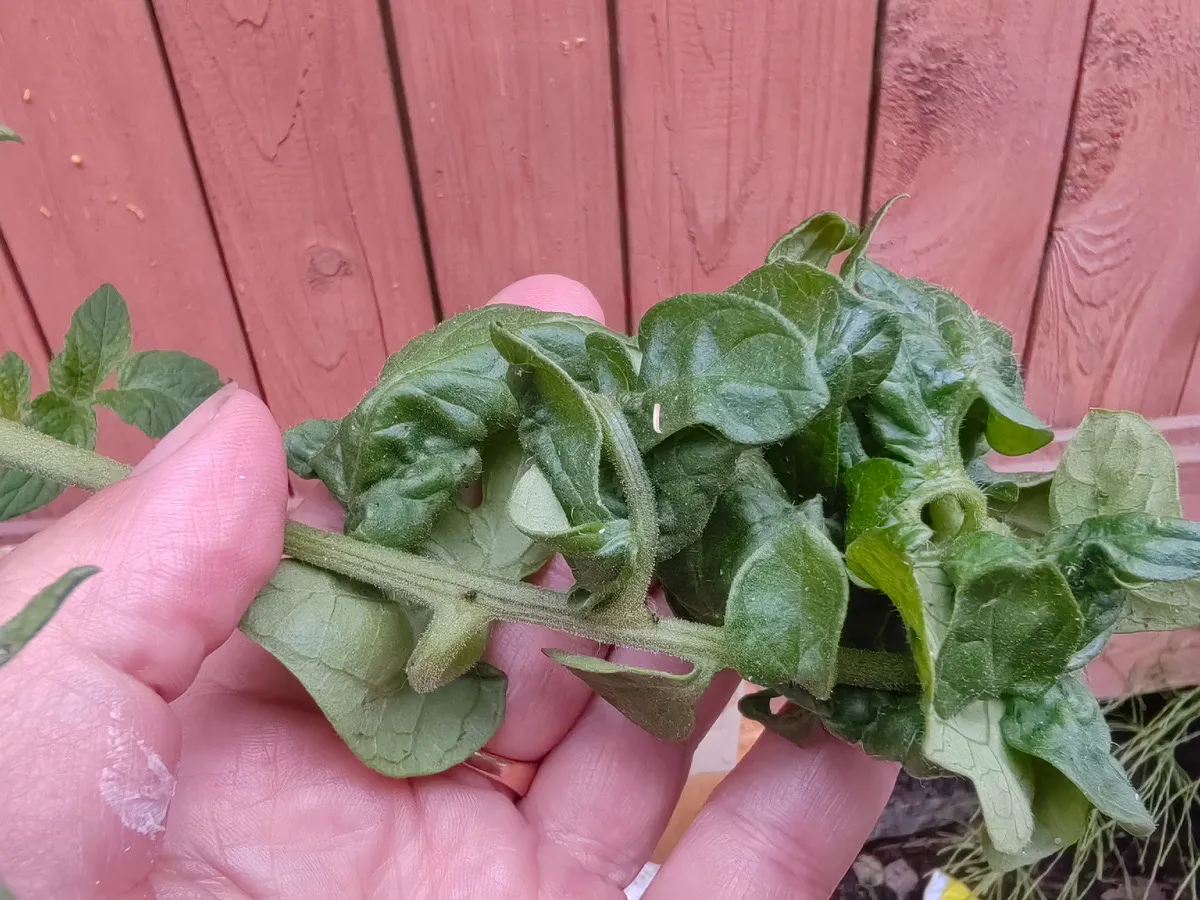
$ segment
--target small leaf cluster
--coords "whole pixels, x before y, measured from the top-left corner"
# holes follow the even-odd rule
[[[132,331],[126,302],[112,285],[106,284],[89,296],[73,315],[63,348],[49,363],[49,390],[31,399],[31,376],[29,364],[12,350],[0,357],[0,416],[77,447],[93,450],[97,439],[96,405],[104,406],[151,437],[161,438],[222,384],[215,367],[179,351],[131,351]],[[0,468],[0,521],[33,512],[56,498],[65,486],[36,475]],[[116,387],[102,388],[115,370]]]
[[[467,311],[419,337],[388,361],[376,385],[343,420],[310,420],[285,435],[290,468],[301,477],[320,479],[346,511],[345,533],[365,542],[429,557],[462,571],[520,580],[556,552],[573,568],[576,587],[563,596],[554,627],[651,649],[672,621],[692,623],[688,641],[670,645],[693,669],[681,676],[549,652],[639,725],[666,739],[684,738],[693,728],[692,704],[717,670],[730,667],[767,690],[744,701],[744,713],[801,742],[814,721],[921,776],[956,774],[972,780],[979,795],[997,868],[1026,864],[1073,841],[1093,808],[1140,834],[1153,825],[1110,750],[1105,723],[1079,672],[1114,632],[1169,629],[1200,623],[1200,527],[1182,518],[1174,459],[1163,438],[1135,414],[1094,411],[1082,425],[1055,473],[1006,474],[988,467],[988,453],[1022,456],[1046,445],[1054,435],[1027,407],[1010,334],[942,287],[891,272],[866,253],[878,218],[863,230],[833,212],[812,216],[774,244],[763,265],[723,292],[674,296],[651,308],[632,339],[580,318],[507,305]],[[244,628],[294,671],[367,764],[393,775],[426,774],[461,762],[486,741],[502,717],[501,675],[480,660],[493,619],[531,619],[491,581],[423,581],[381,592],[296,562],[250,610]],[[644,601],[650,585],[661,584],[677,620],[657,618]],[[483,502],[472,507],[461,492],[481,481]]]

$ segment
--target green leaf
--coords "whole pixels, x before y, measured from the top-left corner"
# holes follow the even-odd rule
[[[868,249],[880,224],[895,203],[902,199],[908,199],[908,194],[898,194],[888,199],[872,217],[854,241],[845,260],[842,265],[840,274],[848,283],[852,283],[856,280]]]
[[[110,408],[126,422],[137,427],[153,439],[163,437],[206,399],[219,390],[223,384],[215,368],[201,360],[179,351],[144,351],[132,355],[119,364],[117,378],[117,390],[98,391],[96,401]]]
[[[31,389],[31,375],[29,365],[17,354],[10,350],[0,357],[0,416],[18,422],[25,413],[28,407]]]
[[[837,276],[809,264],[772,264],[757,269],[728,290],[778,309],[813,343],[818,364],[831,396],[828,405],[803,429],[787,440],[771,458],[791,497],[799,499],[820,494],[830,501],[837,499],[840,429],[848,400],[870,393],[888,374],[895,362],[900,338],[895,316],[885,307],[852,293]]]
[[[1115,629],[1121,633],[1131,633],[1147,631],[1167,631],[1193,627],[1200,624],[1200,581],[1192,579],[1180,582],[1155,583],[1127,589],[1128,603]]]
[[[569,521],[575,525],[607,519],[609,515],[601,497],[599,484],[603,439],[602,424],[584,389],[534,344],[493,325],[492,342],[509,364],[508,381],[522,413],[518,434],[522,445],[548,479]]]
[[[868,754],[876,758],[901,763],[907,771],[915,777],[925,778],[943,774],[928,762],[923,755],[925,716],[920,697],[916,695],[861,688],[847,685],[838,685],[828,700],[822,701],[790,688],[783,688],[784,694],[792,701],[820,717],[826,728],[846,741],[861,745]]]
[[[425,620],[418,639],[411,652],[405,669],[411,688],[421,694],[430,694],[464,676],[481,661],[486,647],[492,622],[490,617],[466,603],[458,603],[454,609],[440,608]]]
[[[732,664],[746,679],[758,684],[795,683],[822,699],[829,696],[836,682],[836,665],[840,637],[848,606],[849,586],[841,555],[823,529],[798,511],[784,521],[744,559],[730,585],[724,620]]]
[[[1051,561],[1035,558],[1014,538],[994,532],[973,532],[955,541],[944,553],[945,565],[955,589],[953,610],[938,653],[933,699],[939,716],[948,720],[974,700],[997,699],[1012,694],[1039,694],[1058,679],[1079,647],[1082,624],[1081,614],[1065,578]]]
[[[1002,738],[1000,725],[1005,704],[997,699],[972,702],[951,719],[943,719],[932,710],[927,713],[924,753],[932,763],[950,772],[969,778],[975,787],[991,843],[997,852],[1006,854],[1020,852],[1034,836],[1033,779],[1030,761],[1014,752]]]
[[[937,643],[929,615],[948,622],[951,608],[950,588],[945,577],[928,550],[929,529],[923,526],[899,524],[886,527],[876,527],[863,532],[846,549],[847,568],[867,585],[885,593],[894,604],[905,624],[921,684],[927,693],[932,691],[935,683],[935,654]]]
[[[910,466],[888,458],[877,457],[868,459],[846,472],[845,481],[848,504],[846,523],[846,539],[851,542],[869,529],[895,524],[900,506],[923,484],[919,474]]]
[[[759,455],[748,451],[738,461],[732,485],[721,497],[700,540],[659,567],[659,576],[678,615],[713,624],[724,622],[734,666],[749,680],[759,684],[796,683],[825,698],[835,681],[837,650],[848,603],[849,587],[839,551],[827,535],[818,506],[793,507]]]
[[[820,369],[828,382],[843,362],[848,362],[846,398],[863,397],[880,384],[888,375],[894,364],[900,343],[899,325],[896,314],[886,306],[856,294],[838,277],[814,265],[777,263],[758,268],[728,289],[728,293],[753,299],[778,310],[812,342]]]
[[[1200,552],[1189,524],[1182,521],[1177,469],[1172,449],[1160,433],[1135,413],[1092,410],[1081,424],[1059,463],[1050,491],[1051,522],[1063,526],[1080,525],[1076,530],[1061,528],[1048,538],[1048,550],[1065,570],[1077,593],[1085,592],[1093,614],[1095,642],[1080,656],[1080,663],[1099,652],[1110,631],[1171,630],[1200,624],[1200,589],[1194,557]],[[1141,514],[1149,516],[1124,520],[1119,514]],[[1147,517],[1162,517],[1166,525],[1156,525]]]
[[[669,559],[697,540],[708,523],[719,497],[733,480],[737,458],[744,452],[744,446],[732,443],[704,426],[682,429],[652,449],[645,457],[645,465],[656,495],[659,532],[659,559]]]
[[[809,739],[819,718],[808,709],[789,703],[777,712],[772,707],[772,701],[782,696],[778,691],[765,689],[743,696],[738,703],[739,712],[744,716],[763,725],[766,729],[780,736],[798,746],[804,746]]]
[[[606,394],[619,395],[631,393],[636,390],[637,378],[637,367],[640,362],[640,354],[623,339],[609,333],[598,331],[588,335],[585,341],[586,350],[591,366],[592,379],[598,392]]]
[[[689,619],[710,624],[721,624],[724,620],[726,601],[731,585],[745,561],[785,519],[796,516],[796,511],[761,456],[755,452],[745,452],[737,459],[730,487],[719,497],[700,539],[659,566],[658,574],[676,614]]]
[[[1008,331],[973,312],[962,300],[942,288],[916,279],[905,279],[862,257],[855,264],[853,286],[858,292],[894,311],[903,337],[893,370],[868,400],[868,417],[876,434],[892,455],[932,473],[961,466],[960,429],[978,399],[986,402],[988,409],[985,430],[989,445],[1004,455],[1020,455],[1040,448],[1050,441],[1054,435],[1025,405],[1021,378]]]
[[[23,139],[17,133],[7,126],[0,124],[0,142],[10,142],[23,143]]]
[[[332,496],[345,506],[348,493],[341,454],[342,445],[339,439],[340,421],[314,418],[285,431],[284,442],[289,469],[301,478],[321,480]]]
[[[44,393],[33,400],[25,425],[42,433],[85,449],[94,449],[97,429],[95,415],[91,407],[51,393]],[[0,469],[0,520],[8,520],[35,510],[49,503],[62,493],[64,486],[55,482],[12,469]]]
[[[1012,748],[1050,764],[1072,782],[1096,808],[1134,835],[1145,836],[1153,830],[1154,823],[1122,767],[1110,751],[1112,741],[1104,716],[1093,694],[1076,674],[1063,677],[1040,697],[1008,697],[1001,729],[1005,742]]]
[[[592,607],[611,602],[624,607],[633,617],[648,617],[645,600],[656,552],[657,529],[652,491],[635,441],[615,401],[585,389],[536,344],[494,325],[492,341],[509,364],[508,382],[522,413],[517,435],[533,462],[530,475],[521,477],[509,503],[509,516],[518,529],[565,556],[577,579],[573,597]],[[602,462],[608,457],[628,506],[629,519],[614,515],[601,490]],[[540,477],[551,487],[555,500],[540,497]],[[556,510],[564,520],[545,530]]]
[[[1056,557],[1082,547],[1093,547],[1102,554],[1109,566],[1123,584],[1135,586],[1152,582],[1174,582],[1200,577],[1200,524],[1179,518],[1169,518],[1139,513],[1093,516],[1072,527],[1060,528],[1048,535],[1044,547],[1047,554]]]
[[[1012,755],[999,736],[999,720],[1004,706],[997,700],[973,701],[950,719],[938,715],[933,704],[927,702],[923,752],[930,764],[973,780],[991,839],[1001,852],[1015,852],[1028,842],[1033,832],[1032,789],[1023,763]],[[951,583],[925,542],[929,531],[909,524],[868,530],[847,548],[847,564],[892,598],[908,627],[916,665],[927,697],[935,696],[935,679],[943,641],[949,631],[954,608]]]
[[[278,658],[305,687],[350,749],[369,767],[391,777],[409,777],[438,773],[464,761],[492,737],[503,719],[506,681],[501,672],[483,664],[432,693],[418,694],[405,678],[405,668],[414,645],[414,627],[404,605],[384,600],[374,589],[292,560],[285,560],[248,610],[240,626],[243,632]]]
[[[1061,457],[1050,490],[1051,521],[1055,525],[1076,525],[1091,517],[1138,511],[1168,518],[1182,516],[1175,459],[1167,440],[1141,417],[1133,413],[1092,410],[1085,418]]]
[[[457,568],[517,580],[536,572],[550,558],[551,550],[528,537],[515,527],[506,510],[525,457],[510,432],[493,437],[483,448],[482,500],[478,506],[469,506],[459,498],[439,517],[422,549],[423,553]]]
[[[545,654],[570,670],[625,716],[652,735],[668,741],[682,741],[690,736],[695,726],[694,705],[716,672],[716,667],[706,668],[697,666],[690,672],[682,675],[618,664],[593,657],[568,654],[558,650],[546,649]]]
[[[851,248],[858,238],[858,229],[856,225],[835,212],[825,211],[812,216],[792,229],[776,241],[769,250],[766,258],[768,263],[782,262],[799,263],[810,263],[825,269],[835,255]]]
[[[750,299],[722,294],[690,294],[667,299],[650,309],[641,321],[639,338],[643,356],[639,376],[639,405],[631,421],[642,447],[650,447],[684,428],[704,424],[736,443],[756,445],[780,442],[810,421],[827,403],[830,395],[819,372],[810,342],[779,312]]]
[[[99,568],[92,566],[74,567],[51,584],[37,593],[14,617],[0,626],[0,667],[13,659],[16,654],[30,642],[55,614],[68,596],[85,580],[98,572]]]
[[[1052,531],[1046,538],[1042,550],[1065,574],[1085,614],[1084,645],[1086,650],[1077,662],[1081,664],[1099,652],[1110,633],[1117,631],[1169,630],[1200,624],[1200,525],[1185,520],[1135,513],[1098,516]]]
[[[637,548],[628,519],[596,519],[577,525],[572,524],[557,497],[549,479],[536,464],[530,464],[519,474],[507,505],[508,516],[516,527],[531,539],[561,554],[570,562],[577,586],[573,596],[589,606],[602,602],[621,587]]]
[[[1082,625],[1078,648],[1068,665],[1068,670],[1073,671],[1080,669],[1098,655],[1116,629],[1119,621],[1127,614],[1130,601],[1130,592],[1118,579],[1101,547],[1089,544],[1071,548],[1053,558],[1065,576],[1081,611]]]
[[[1036,538],[1044,535],[1052,528],[1049,503],[1050,485],[1055,472],[995,472],[980,459],[975,459],[967,467],[971,480],[982,489],[987,500],[989,513],[995,518],[1004,523],[1019,537]]]
[[[1003,873],[1033,865],[1041,860],[1062,852],[1080,839],[1091,816],[1093,807],[1075,785],[1053,767],[1035,759],[1030,762],[1034,791],[1033,811],[1034,829],[1030,841],[1016,853],[1000,853],[985,834],[983,842],[984,854],[993,872]]]
[[[497,305],[466,311],[419,336],[389,358],[377,385],[340,423],[335,446],[321,451],[328,459],[341,461],[333,470],[331,491],[342,498],[347,510],[345,533],[373,543],[409,550],[420,545],[459,488],[481,476],[480,448],[490,433],[515,427],[520,413],[505,379],[508,365],[491,343],[492,324],[500,324],[533,342],[577,379],[590,377],[584,346],[587,335],[604,328],[592,320],[509,305]]]
[[[104,284],[84,301],[73,315],[62,352],[50,360],[49,375],[51,390],[66,399],[90,400],[96,391],[117,366],[129,353],[131,345],[131,327],[128,309],[124,300],[111,284]]]
[[[991,839],[1000,852],[1015,852],[1027,844],[1033,834],[1032,786],[1026,763],[1012,754],[1000,737],[999,724],[1004,705],[998,700],[980,700],[968,704],[950,718],[941,717],[927,699],[923,750],[925,758],[934,766],[970,779],[975,786]],[[872,529],[859,536],[847,549],[847,566],[892,598],[907,625],[917,667],[927,698],[936,698],[935,678],[944,641],[949,633],[954,610],[951,582],[941,567],[933,550],[927,545],[928,529],[903,524]]]

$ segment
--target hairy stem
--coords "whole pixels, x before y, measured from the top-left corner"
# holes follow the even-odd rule
[[[601,642],[672,655],[706,667],[727,667],[729,656],[723,628],[679,619],[653,619],[648,623],[625,624],[583,617],[567,604],[566,595],[527,584],[464,571],[418,555],[379,546],[293,522],[286,523],[283,553],[295,559],[374,585],[389,595],[401,594],[434,610],[469,602],[491,618],[537,624]],[[75,447],[11,421],[0,418],[0,465],[95,492],[129,475],[130,467],[94,452]],[[917,685],[914,663],[908,655],[841,648],[838,660],[838,683],[889,690],[909,689]]]
[[[602,642],[663,653],[694,661],[708,661],[724,667],[728,654],[722,628],[678,619],[664,619],[645,624],[622,625],[580,616],[579,611],[567,605],[565,593],[453,568],[422,556],[375,545],[289,521],[285,531],[284,552],[296,559],[372,584],[385,592],[398,592],[436,611],[439,605],[472,603],[495,619],[528,622]]]
[[[840,647],[837,662],[837,683],[867,688],[900,691],[911,690],[919,684],[914,659],[907,653],[881,652],[844,647]]]
[[[0,417],[0,464],[56,483],[73,485],[94,492],[127,476],[131,470],[129,466],[89,450],[75,446],[46,435],[13,421]]]
[[[627,623],[652,619],[645,603],[646,592],[649,588],[657,559],[659,533],[654,491],[635,440],[624,417],[610,398],[597,394],[589,398],[601,421],[605,451],[615,468],[627,504],[629,522],[634,535],[634,572],[630,574],[621,593],[601,611],[603,618]]]

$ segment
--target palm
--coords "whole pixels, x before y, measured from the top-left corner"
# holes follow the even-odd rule
[[[196,686],[173,705],[183,724],[184,748],[163,852],[152,880],[160,896],[285,898],[374,897],[433,898],[529,898],[541,895],[580,898],[621,898],[624,893],[611,881],[587,870],[557,842],[534,827],[503,791],[469,770],[407,781],[390,780],[367,769],[349,752],[319,712],[281,672],[249,692],[236,687],[241,675],[222,665],[235,655],[242,661],[256,656],[256,649],[237,637],[208,661]],[[272,668],[270,660],[252,660],[259,673]]]

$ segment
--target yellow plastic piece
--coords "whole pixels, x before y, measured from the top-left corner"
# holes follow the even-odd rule
[[[938,869],[931,875],[923,896],[923,900],[978,900],[977,895],[965,884]]]

